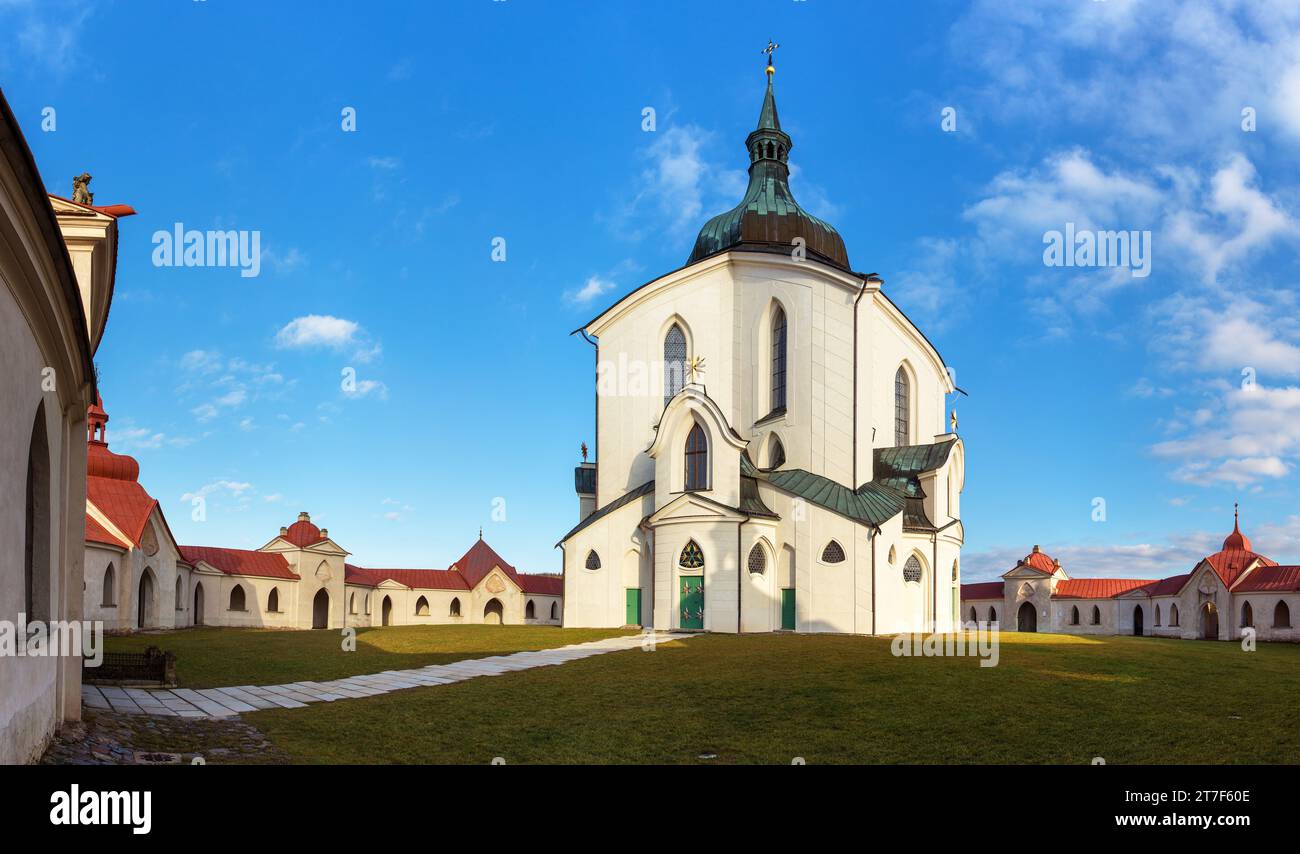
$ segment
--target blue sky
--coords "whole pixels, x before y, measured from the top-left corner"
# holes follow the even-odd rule
[[[1038,542],[1076,575],[1148,576],[1184,572],[1228,532],[1234,500],[1259,551],[1300,562],[1300,527],[1292,475],[1300,453],[1300,351],[1295,252],[1300,226],[1300,11],[1290,4],[1120,2],[860,4],[827,2],[556,3],[479,0],[436,5],[227,2],[0,2],[0,78],[51,191],[70,195],[72,175],[90,170],[97,203],[130,202],[141,214],[123,222],[116,297],[99,357],[113,449],[134,454],[181,543],[258,547],[304,508],[364,565],[446,567],[483,531],[501,553],[527,572],[559,569],[555,540],[577,520],[571,470],[593,427],[590,348],[567,334],[624,292],[683,263],[701,223],[738,200],[763,83],[760,47],[776,38],[780,116],[794,140],[792,186],[801,202],[840,229],[855,269],[881,273],[887,293],[931,336],[971,396],[956,400],[967,451],[965,579],[991,578]],[[260,231],[261,275],[245,279],[233,268],[155,268],[151,235],[180,221],[188,228]],[[1045,267],[1042,235],[1066,226],[1151,232],[1151,275],[1135,278],[1128,269]],[[191,520],[191,495],[207,497],[207,521]],[[506,262],[491,261],[492,238],[506,238]],[[341,130],[343,108],[356,109],[356,132]],[[56,130],[41,131],[42,108],[55,108]],[[359,384],[343,393],[340,373],[351,366]],[[642,131],[643,108],[656,110],[656,131]],[[945,107],[955,109],[956,131],[940,127]]]

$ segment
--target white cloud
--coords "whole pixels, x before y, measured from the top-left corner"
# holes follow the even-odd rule
[[[354,388],[343,392],[346,397],[354,399],[361,399],[373,395],[380,399],[386,400],[388,396],[388,387],[381,381],[366,379],[364,380],[356,380]],[[321,416],[322,420],[326,420],[325,416]]]
[[[223,479],[206,484],[195,491],[184,493],[179,500],[187,503],[197,497],[205,498],[216,493],[225,493],[237,498],[243,497],[245,493],[252,489],[252,483],[227,480]]]
[[[597,275],[591,275],[581,288],[565,292],[565,299],[572,303],[579,305],[587,305],[595,299],[613,288],[614,283]]]
[[[283,348],[304,348],[322,346],[338,348],[354,342],[360,329],[360,325],[353,321],[328,315],[316,315],[312,314],[296,318],[287,324],[276,335],[276,345]]]
[[[1199,532],[1184,535],[1174,543],[1148,543],[1101,545],[1060,545],[1043,543],[1043,550],[1060,561],[1064,570],[1072,577],[1161,578],[1188,572],[1205,556],[1219,550],[1225,532],[1218,534]],[[1029,552],[1030,546],[1022,545],[967,552],[962,555],[962,575],[964,583],[996,580]]]

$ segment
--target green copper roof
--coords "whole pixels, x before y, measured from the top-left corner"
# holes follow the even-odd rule
[[[853,520],[870,524],[877,527],[902,512],[904,508],[904,499],[897,491],[873,482],[865,484],[855,491],[828,478],[798,469],[769,471],[764,478],[774,486]]]
[[[845,270],[851,269],[843,239],[832,226],[803,210],[795,200],[788,184],[789,175],[788,156],[793,141],[780,127],[770,75],[757,126],[745,141],[751,160],[749,186],[738,206],[711,219],[700,230],[688,264],[725,250],[774,251],[788,254],[793,251],[795,238],[802,238],[807,255]]]

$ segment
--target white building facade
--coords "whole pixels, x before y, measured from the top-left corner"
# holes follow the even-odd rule
[[[1255,551],[1236,523],[1233,532],[1226,538],[1220,551],[1201,559],[1190,572],[1161,579],[1071,578],[1058,561],[1049,558],[1038,546],[998,581],[970,584],[962,586],[962,615],[965,622],[998,622],[1003,630],[1078,634],[1151,636],[1188,639],[1241,640],[1251,630],[1256,641],[1300,641],[1300,627],[1292,616],[1300,614],[1300,566],[1282,566]]]
[[[685,266],[635,289],[579,330],[597,349],[596,461],[577,468],[581,522],[563,537],[565,626],[643,625],[661,629],[736,632],[802,631],[871,634],[951,628],[959,619],[960,497],[964,480],[964,444],[945,427],[945,395],[956,390],[938,351],[884,294],[880,277],[853,272],[842,240],[832,227],[799,208],[788,187],[790,137],[779,128],[770,70],[758,126],[745,143],[751,158],[749,187],[740,205],[706,223]]]

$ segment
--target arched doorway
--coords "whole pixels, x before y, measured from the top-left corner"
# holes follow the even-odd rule
[[[316,594],[313,601],[313,616],[312,629],[323,629],[328,627],[329,617],[329,595],[326,589],[322,588]]]
[[[1133,621],[1133,636],[1143,636],[1144,632],[1144,617],[1142,607],[1138,605],[1134,608]]]
[[[1205,639],[1215,640],[1219,638],[1218,615],[1217,606],[1212,602],[1207,602],[1200,608],[1200,638]]]
[[[150,568],[146,568],[140,580],[137,605],[137,628],[141,629],[157,624],[154,602],[154,583],[153,574]]]
[[[1030,602],[1026,602],[1021,605],[1018,614],[1018,631],[1023,632],[1037,632],[1037,614],[1035,606]]]
[[[381,604],[381,626],[389,626],[391,623],[392,602],[390,596],[385,596]]]
[[[501,602],[497,599],[493,598],[486,604],[483,614],[483,622],[489,624],[501,624],[503,621],[503,607]]]
[[[194,608],[193,621],[194,625],[203,625],[205,621],[204,618],[204,592],[201,582],[196,582],[194,588]]]

